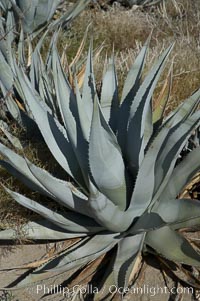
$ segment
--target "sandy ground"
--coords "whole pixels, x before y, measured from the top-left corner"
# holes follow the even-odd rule
[[[130,290],[129,294],[121,300],[128,301],[132,300],[137,301],[180,301],[189,301],[194,300],[191,294],[185,290],[184,292],[179,288],[180,295],[175,299],[172,293],[171,295],[169,291],[174,289],[175,283],[168,277],[165,281],[158,267],[145,264],[145,268],[143,268],[141,277]],[[56,276],[50,279],[23,289],[18,290],[14,290],[6,296],[4,291],[0,291],[0,301],[37,301],[42,300],[47,301],[56,300],[54,301],[71,300],[74,299],[68,295],[63,296],[62,290],[60,288],[59,292],[53,295],[44,295],[53,287],[63,282],[66,274],[61,274],[63,275]],[[1,269],[22,265],[41,258],[51,246],[51,244],[40,244],[38,245],[26,245],[22,246],[4,245],[0,245],[0,265]],[[5,287],[26,271],[13,270],[11,271],[0,271],[0,287]]]
[[[37,245],[10,246],[0,246],[0,268],[6,268],[23,265],[39,259],[45,255],[47,251],[53,244],[41,244]],[[67,300],[72,298],[64,298],[61,289],[58,290],[59,292],[53,295],[47,295],[50,289],[56,287],[65,280],[65,274],[63,273],[62,275],[53,277],[49,280],[40,282],[29,287],[23,289],[15,290],[11,291],[8,295],[12,295],[11,299],[7,298],[5,301],[22,301],[36,301],[43,300],[47,301],[54,300]],[[28,271],[27,269],[25,270],[20,270],[4,271],[6,270],[0,272],[0,287],[4,287],[10,284],[17,278]],[[4,301],[5,292],[0,291],[0,301]]]

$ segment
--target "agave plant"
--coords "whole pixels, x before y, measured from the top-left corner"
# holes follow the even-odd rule
[[[0,74],[0,88],[2,96],[2,103],[6,110],[5,112],[0,106],[0,115],[5,116],[7,111],[17,123],[29,133],[30,138],[34,132],[39,138],[37,127],[37,125],[32,118],[32,114],[27,108],[22,99],[13,87],[15,74],[14,57],[29,77],[34,88],[40,93],[42,100],[50,106],[56,116],[58,112],[57,104],[55,99],[53,83],[50,76],[47,75],[51,73],[51,47],[61,33],[56,31],[51,41],[46,37],[50,30],[46,30],[40,38],[33,50],[32,41],[29,39],[25,39],[23,31],[21,31],[20,40],[15,44],[13,29],[11,25],[13,20],[9,14],[5,27],[3,23],[0,24],[1,29],[5,37],[0,44],[0,66],[2,71]],[[73,74],[75,70],[76,72],[79,87],[82,87],[85,69],[86,56],[83,53],[87,37],[89,25],[86,30],[83,38],[73,60],[68,65],[66,54],[66,46],[61,55],[61,62],[71,84],[73,85]],[[95,59],[98,57],[103,47],[103,44],[95,49]],[[49,49],[42,56],[41,52],[44,48],[44,43],[46,50],[48,41]]]
[[[40,32],[46,30],[47,32],[60,26],[62,27],[66,25],[76,17],[77,17],[90,1],[91,0],[80,0],[59,18],[53,21],[52,18],[58,6],[63,1],[59,0],[54,1],[50,0],[36,0],[32,1],[28,0],[0,0],[0,8],[2,16],[0,22],[1,39],[0,40],[0,66],[5,70],[1,74],[0,80],[6,90],[9,90],[12,86],[13,77],[12,70],[12,55],[13,41],[17,40],[19,60],[24,64],[24,54],[26,50],[24,46],[24,35],[31,40]],[[37,47],[41,47],[43,39],[41,39]]]
[[[184,187],[200,168],[200,148],[198,147],[188,154],[180,164],[176,163],[179,155],[192,133],[200,124],[200,113],[197,109],[200,99],[200,90],[197,91],[166,118],[160,117],[153,118],[152,105],[153,92],[173,46],[171,46],[163,53],[141,83],[141,80],[148,44],[145,44],[135,61],[126,78],[120,100],[114,62],[114,58],[110,59],[103,79],[100,100],[96,91],[92,60],[92,48],[89,49],[84,83],[81,92],[75,79],[74,88],[72,88],[62,68],[61,61],[54,42],[52,46],[51,76],[54,86],[56,103],[61,119],[57,118],[50,103],[42,101],[40,90],[36,90],[22,68],[13,60],[15,71],[15,87],[35,121],[49,149],[57,162],[66,171],[66,179],[60,179],[30,162],[25,156],[21,156],[1,143],[0,153],[4,159],[0,162],[12,175],[16,176],[31,189],[62,205],[63,211],[55,211],[40,203],[5,187],[6,191],[21,205],[39,214],[42,218],[37,221],[32,221],[24,226],[27,238],[37,240],[59,240],[79,238],[73,245],[50,259],[33,271],[25,279],[18,281],[17,289],[66,271],[77,270],[112,250],[108,256],[112,256],[103,279],[99,283],[99,287],[113,285],[126,289],[129,284],[130,277],[138,257],[145,249],[176,262],[194,266],[200,266],[200,255],[177,230],[194,226],[200,223],[200,205],[198,201],[189,199],[178,199],[177,197]],[[11,228],[0,232],[0,239],[13,239],[15,231]],[[94,298],[103,297],[97,294]],[[110,293],[103,290],[103,294]],[[71,180],[67,181],[70,175]]]
[[[15,22],[14,25],[16,28],[14,29],[19,29],[21,25],[24,32],[30,35],[36,36],[40,31],[48,27],[52,28],[60,25],[63,26],[76,17],[85,7],[91,0],[79,0],[70,10],[65,13],[58,19],[53,21],[52,19],[58,7],[62,0],[28,0],[0,0],[0,7],[2,10],[5,17],[10,14],[11,14]],[[17,31],[20,32],[20,30]]]
[[[59,119],[60,117],[55,95],[53,82],[48,74],[51,74],[51,64],[52,54],[50,50],[54,41],[54,37],[50,43],[49,50],[46,55],[44,64],[40,50],[43,46],[43,42],[46,32],[39,41],[33,52],[30,42],[29,45],[29,52],[31,55],[26,58],[24,54],[25,47],[23,42],[23,47],[18,53],[18,63],[22,66],[24,71],[29,77],[32,85],[39,93],[41,97],[41,100],[51,108],[54,115]],[[30,139],[34,137],[40,140],[42,138],[37,125],[33,119],[33,116],[26,104],[13,87],[15,72],[13,65],[13,53],[11,53],[12,61],[11,66],[7,63],[3,62],[2,70],[4,70],[8,67],[10,71],[10,76],[6,77],[5,79],[1,84],[1,91],[3,96],[2,101],[2,108],[0,108],[0,115],[5,121],[9,111],[9,116],[24,130],[26,131],[26,136]],[[88,30],[86,30],[85,34],[77,51],[72,61],[68,64],[66,53],[66,49],[62,52],[61,57],[62,66],[71,85],[74,86],[73,77],[75,72],[76,74],[78,85],[81,89],[83,83],[87,57],[83,53],[84,48],[86,41]],[[103,48],[103,44],[94,50],[94,62],[97,60]],[[3,84],[8,85],[9,89],[8,91]],[[6,129],[4,125],[2,129]],[[6,127],[8,131],[8,126],[6,126]]]

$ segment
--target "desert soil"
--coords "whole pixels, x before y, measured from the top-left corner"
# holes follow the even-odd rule
[[[139,277],[135,284],[130,289],[129,294],[125,296],[122,300],[127,301],[135,300],[136,301],[180,301],[190,301],[194,300],[192,294],[185,290],[185,292],[180,285],[178,289],[180,293],[176,296],[169,292],[177,285],[172,279],[167,276],[164,277],[160,270],[159,266],[154,263],[150,257],[150,262],[144,264]],[[62,283],[65,279],[66,273],[54,277],[46,281],[35,284],[27,288],[20,289],[11,291],[6,298],[5,291],[0,291],[0,301],[37,301],[42,300],[47,301],[56,300],[54,301],[73,300],[73,296],[65,295],[64,297],[61,288],[59,292],[53,295],[45,295],[51,288]],[[39,244],[35,245],[32,244],[28,245],[19,246],[11,245],[1,245],[0,250],[0,269],[23,265],[42,258],[51,247],[54,247],[54,244]],[[0,287],[4,287],[10,284],[18,277],[28,270],[18,270],[4,271],[6,270],[0,272]]]

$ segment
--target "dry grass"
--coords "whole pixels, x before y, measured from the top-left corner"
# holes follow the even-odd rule
[[[148,35],[152,32],[152,38],[147,61],[146,70],[148,70],[161,51],[175,41],[175,45],[165,72],[161,79],[155,94],[158,95],[160,88],[169,68],[171,62],[173,59],[173,83],[168,110],[169,111],[191,94],[196,89],[200,87],[200,4],[199,0],[165,0],[163,5],[149,10],[133,9],[129,10],[116,5],[106,10],[100,10],[98,5],[83,13],[73,24],[69,31],[63,33],[62,38],[59,43],[60,50],[67,45],[67,53],[70,61],[75,54],[80,42],[89,23],[91,23],[90,29],[90,33],[93,32],[94,43],[95,47],[104,42],[104,49],[95,66],[97,82],[100,82],[103,70],[103,66],[102,62],[105,58],[106,53],[110,55],[114,47],[116,54],[116,64],[119,81],[119,86],[121,87],[126,74]],[[35,218],[34,214],[18,205],[0,188],[0,228],[4,228],[16,225],[20,225],[30,219]],[[30,160],[38,165],[55,172],[56,168],[56,164],[52,157],[46,149],[43,144],[31,143],[26,144],[25,152]],[[18,180],[14,179],[0,168],[1,181],[13,189],[17,191],[23,192],[33,198],[40,198],[37,194],[29,191],[20,184]]]
[[[73,24],[72,29],[69,34],[66,33],[60,46],[61,48],[67,43],[68,47],[67,52],[72,56],[89,22],[91,22],[91,31],[93,32],[94,44],[97,45],[104,42],[105,47],[103,52],[96,67],[97,76],[97,80],[100,80],[102,73],[102,60],[105,56],[105,52],[111,54],[114,46],[115,51],[118,55],[116,61],[120,80],[122,81],[136,55],[149,34],[153,31],[148,60],[147,61],[147,69],[150,67],[154,59],[157,58],[160,52],[175,41],[175,46],[172,53],[171,60],[174,56],[173,79],[173,86],[171,100],[175,105],[182,100],[190,95],[193,91],[199,87],[200,73],[200,15],[199,11],[200,4],[198,1],[182,0],[166,0],[164,5],[158,7],[151,10],[142,11],[139,7],[137,10],[128,10],[117,5],[105,11],[100,10],[98,6],[92,10],[87,11],[80,16]]]
[[[17,152],[21,155],[25,155],[28,159],[36,165],[47,170],[55,175],[59,176],[64,178],[64,172],[60,166],[60,168],[55,160],[44,142],[40,141],[27,139],[26,135],[21,129],[16,127],[16,124],[11,124],[11,133],[20,139],[20,141],[23,141],[23,153],[19,150],[17,151],[8,141],[7,146]],[[37,214],[16,203],[9,194],[5,192],[4,188],[0,185],[0,230],[10,228],[15,228],[17,237],[21,239],[23,238],[23,234],[21,230],[24,224],[31,220],[39,218]],[[60,206],[54,202],[50,200],[36,192],[30,190],[24,185],[16,178],[11,176],[5,169],[0,166],[0,170],[1,184],[2,184],[9,188],[43,204],[56,211],[60,209]],[[0,135],[2,135],[1,130]]]

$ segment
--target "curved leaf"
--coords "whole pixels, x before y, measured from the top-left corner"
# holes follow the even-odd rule
[[[139,53],[129,71],[124,84],[122,94],[121,102],[122,104],[127,101],[128,101],[128,98],[134,98],[135,94],[139,88],[140,86],[140,81],[146,58],[147,50],[149,45],[150,39],[150,35],[142,48]]]
[[[170,223],[171,223],[170,227],[174,229],[178,229],[188,227],[192,227],[198,225],[200,225],[200,203],[198,200],[186,199],[168,199],[163,198],[154,206],[153,211],[160,215],[160,216],[165,222]]]
[[[89,144],[89,165],[92,175],[97,186],[99,190],[107,196],[114,204],[120,206],[118,207],[125,210],[126,204],[126,190],[125,169],[123,160],[119,146],[113,133],[106,122],[103,116],[98,103],[95,99],[91,128]]]
[[[200,266],[200,254],[196,252],[185,238],[178,233],[174,231],[168,227],[166,226],[157,230],[151,231],[147,233],[145,239],[145,243],[151,247],[158,253],[162,256],[168,259],[173,261],[182,263],[193,266]],[[161,243],[161,241],[167,242],[165,244]]]
[[[66,271],[70,271],[70,270],[79,268],[84,265],[85,265],[91,261],[102,255],[111,249],[118,241],[113,234],[103,234],[101,235],[97,235],[89,239],[85,238],[80,241],[65,251],[60,254],[54,259],[38,268],[24,279],[22,280],[14,287],[15,289],[22,288],[33,283],[55,276]],[[70,273],[67,274],[70,275]]]
[[[92,57],[92,41],[91,41],[88,53],[88,57],[87,60],[85,73],[83,86],[82,97],[86,113],[88,117],[90,124],[92,119],[93,105],[94,99],[96,95],[96,91],[94,75]]]
[[[81,184],[82,184],[84,188],[84,182],[80,172],[80,167],[76,159],[74,152],[71,145],[68,140],[65,129],[62,126],[52,115],[50,110],[44,105],[36,91],[32,87],[29,81],[23,72],[16,66],[18,85],[16,82],[16,89],[20,86],[23,92],[23,99],[27,104],[41,132],[46,143],[53,155],[57,161],[67,172],[70,175]]]
[[[12,70],[9,65],[6,61],[4,56],[0,50],[0,69],[1,71],[0,76],[0,80],[6,90],[7,91],[8,91],[12,88],[14,80],[14,78]]]
[[[119,116],[117,126],[117,135],[118,141],[123,153],[125,152],[126,146],[126,138],[128,127],[128,122],[130,111],[131,105],[136,94],[140,86],[140,82],[142,73],[144,66],[149,40],[149,38],[146,43],[142,48],[139,54],[135,60],[134,63],[129,71],[129,72],[125,81],[122,93],[121,104],[119,111]]]
[[[115,281],[115,285],[120,288],[122,287],[127,288],[128,286],[129,278],[136,260],[143,246],[143,243],[145,235],[143,234],[137,234],[139,235],[129,236],[131,237],[126,237],[119,241],[118,246],[116,258],[114,263],[113,272]]]
[[[85,106],[82,97],[81,97],[78,85],[77,78],[75,78],[75,87],[76,95],[77,107],[79,118],[80,125],[80,129],[79,130],[81,131],[84,138],[88,143],[89,141],[90,130],[91,124],[87,114],[85,110]]]
[[[137,92],[135,96],[130,109],[130,113],[128,123],[128,128],[126,144],[126,151],[125,155],[128,161],[128,165],[134,175],[136,173],[144,157],[144,152],[152,133],[152,111],[150,103],[151,102],[153,93],[156,85],[165,65],[165,63],[172,49],[171,45],[161,56],[157,63],[154,65],[144,80]]]
[[[10,173],[18,178],[26,185],[30,188],[50,197],[54,197],[53,196],[33,175],[30,171],[27,165],[28,159],[26,159],[26,160],[2,144],[0,142],[0,153],[5,159],[6,157],[6,161],[2,160],[0,161],[0,165],[6,168]]]
[[[116,74],[114,62],[114,58],[111,58],[108,63],[107,69],[103,79],[102,87],[101,92],[101,97],[100,101],[102,112],[106,121],[110,126],[114,133],[116,130],[116,126],[118,114],[119,105],[118,90],[117,76]]]
[[[166,199],[173,199],[177,197],[177,195],[181,193],[183,189],[197,172],[200,170],[200,147],[198,147],[192,151],[185,157],[184,157],[183,161],[178,164],[173,171],[173,172],[170,177],[169,181],[164,189],[162,194],[162,198]]]
[[[57,213],[54,211],[26,197],[7,188],[5,188],[8,193],[20,204],[25,207],[37,213],[61,228],[66,230],[70,232],[81,233],[94,233],[102,230],[102,229],[98,224],[88,217],[85,218],[85,217],[77,213],[70,212],[62,213],[64,214]]]
[[[200,124],[200,111],[198,111],[190,117],[185,120],[169,137],[166,141],[165,146],[158,156],[155,167],[155,178],[156,184],[154,190],[155,191],[154,200],[158,198],[162,191],[166,186],[170,178],[177,159],[179,154],[183,148],[185,144],[189,138],[193,130],[197,129]]]
[[[56,240],[71,239],[73,238],[86,236],[86,234],[82,233],[68,233],[61,228],[50,222],[46,220],[40,220],[38,221],[32,222],[28,222],[27,224],[23,226],[21,230],[23,234],[25,239],[36,240]],[[0,231],[0,240],[15,240],[17,237],[16,231],[12,229],[8,229],[6,230]]]
[[[158,229],[166,225],[167,223],[167,221],[165,221],[160,213],[156,211],[154,212],[149,212],[147,211],[143,213],[138,219],[125,233],[133,235],[139,234],[157,229]]]
[[[101,225],[107,229],[113,232],[122,232],[128,229],[132,222],[133,218],[133,214],[132,210],[131,210],[127,212],[121,211],[118,206],[114,205],[106,196],[101,193],[94,187],[92,183],[90,183],[90,197],[89,195],[88,205],[93,214],[93,218]]]
[[[13,0],[12,3],[12,7],[19,19],[20,19],[22,15],[22,22],[23,30],[27,33],[31,33],[39,29],[40,27],[45,26],[46,22],[50,20],[54,13],[57,7],[60,2],[60,0],[51,1],[51,0],[38,1],[22,0],[18,0],[16,5]]]
[[[77,109],[76,98],[73,91],[68,82],[65,76],[55,47],[54,48],[52,62],[56,95],[60,111],[65,127],[68,137],[74,151],[74,153],[78,161],[84,178],[87,186],[88,184],[88,168],[87,157],[88,147],[87,143],[82,135],[82,132],[80,128],[79,118]]]
[[[81,265],[86,264],[104,254],[115,246],[119,239],[116,238],[116,234],[111,234],[107,233],[106,235],[105,233],[103,234],[96,235],[90,238],[86,243],[81,246],[80,246],[74,250],[68,252],[62,256],[64,258],[60,258],[59,263],[59,264],[54,267],[52,261],[49,265],[48,262],[41,270],[46,271],[50,270],[53,272],[61,272],[68,271],[71,269]]]
[[[88,197],[87,197],[77,189],[69,182],[64,181],[56,178],[46,171],[28,162],[27,163],[31,172],[40,183],[54,196],[56,201],[70,209],[85,215],[91,216],[91,215],[88,209],[87,204]]]
[[[65,26],[77,16],[82,12],[85,7],[89,4],[91,0],[78,0],[72,7],[70,10],[63,14],[62,15],[62,16],[53,22],[52,21],[49,25],[49,28],[50,30],[56,27],[60,26],[64,27]]]
[[[198,105],[199,101],[200,90],[198,90],[193,96],[189,98],[182,104],[179,107],[174,114],[171,115],[160,129],[152,143],[150,145],[146,153],[143,161],[138,172],[137,178],[135,183],[135,187],[133,192],[129,208],[134,208],[134,213],[133,218],[141,215],[145,211],[152,201],[152,198],[154,197],[154,202],[159,198],[155,195],[153,196],[154,190],[154,188],[157,184],[155,180],[155,166],[159,155],[162,149],[164,149],[165,144],[164,143],[170,135],[177,128],[178,130],[182,123],[186,122],[182,127],[187,128],[188,132],[191,130],[194,125],[191,120],[187,121],[187,120],[193,111]],[[143,189],[144,179],[149,179],[146,182],[145,189]],[[184,139],[181,137],[180,139],[186,140],[189,134],[188,133]],[[198,119],[196,115],[192,118]],[[157,167],[162,169],[162,165]],[[188,122],[192,124],[191,125],[187,125]],[[192,128],[188,130],[188,126]],[[179,148],[177,152],[179,154]]]

